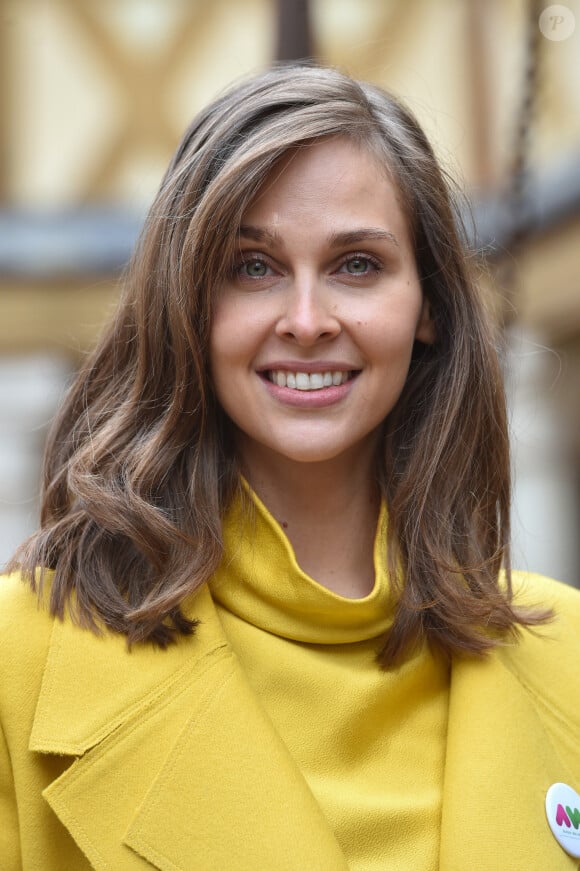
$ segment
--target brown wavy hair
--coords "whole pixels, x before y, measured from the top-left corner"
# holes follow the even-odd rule
[[[240,481],[229,425],[215,398],[208,370],[208,345],[214,290],[231,269],[241,218],[274,165],[287,150],[329,136],[344,136],[374,151],[391,173],[411,229],[420,278],[436,329],[435,344],[416,347],[404,391],[384,425],[384,438],[377,464],[377,481],[389,508],[388,561],[398,596],[394,623],[378,657],[384,668],[398,663],[423,639],[446,653],[480,653],[523,626],[546,619],[546,612],[520,610],[513,603],[508,559],[510,475],[505,401],[494,336],[471,275],[448,183],[421,128],[406,108],[379,88],[319,67],[281,66],[231,88],[199,114],[188,129],[164,177],[123,280],[123,291],[116,315],[76,379],[53,426],[46,453],[40,530],[21,547],[12,561],[40,594],[47,568],[54,570],[49,593],[50,611],[61,618],[67,608],[77,622],[97,632],[103,625],[135,642],[148,640],[162,647],[196,627],[181,611],[184,600],[211,577],[222,557],[221,519]],[[506,567],[505,584],[498,581],[502,561]]]

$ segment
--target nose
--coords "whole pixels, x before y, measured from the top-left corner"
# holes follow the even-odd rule
[[[332,301],[332,292],[317,277],[306,275],[297,275],[283,296],[283,308],[276,325],[276,333],[279,337],[291,340],[306,346],[336,337],[342,331],[336,308],[336,301]]]

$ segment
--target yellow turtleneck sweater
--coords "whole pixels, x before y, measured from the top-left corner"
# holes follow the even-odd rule
[[[250,682],[309,785],[337,837],[351,871],[421,871],[438,868],[439,835],[448,702],[448,667],[424,649],[395,672],[384,673],[375,662],[380,637],[392,620],[392,604],[385,564],[385,509],[381,510],[374,545],[375,586],[365,599],[347,599],[323,587],[301,570],[286,535],[254,493],[255,519],[245,518],[238,502],[231,508],[224,524],[225,556],[209,586],[226,635]]]

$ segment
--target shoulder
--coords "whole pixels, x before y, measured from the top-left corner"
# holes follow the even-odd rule
[[[580,723],[580,682],[578,678],[578,663],[580,659],[580,590],[539,575],[515,571],[513,578],[515,604],[543,608],[549,607],[553,613],[553,620],[533,629],[522,630],[518,643],[499,648],[498,654],[509,669],[532,695],[541,701],[543,705],[564,718]]]
[[[7,575],[0,575],[0,662],[5,661],[5,657],[11,658],[11,651],[17,651],[21,657],[25,649],[46,654],[54,621],[45,603],[18,572]]]
[[[580,590],[568,585],[538,574],[518,571],[513,573],[513,581],[514,601],[516,605],[552,609],[555,619],[548,625],[552,629],[548,634],[555,638],[558,637],[563,641],[580,646]]]
[[[8,740],[19,733],[29,733],[40,691],[55,620],[29,585],[17,574],[0,576],[0,725]]]
[[[538,573],[520,570],[512,570],[514,590],[524,595],[528,595],[548,597],[552,597],[556,600],[561,599],[566,602],[575,603],[580,608],[580,589],[570,585]]]

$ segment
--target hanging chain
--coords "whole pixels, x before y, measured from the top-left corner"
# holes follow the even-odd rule
[[[527,217],[526,202],[530,171],[533,125],[536,114],[540,67],[541,35],[538,20],[544,4],[538,0],[528,0],[525,39],[524,70],[519,105],[517,112],[512,158],[507,194],[507,205],[509,214],[511,231],[505,247],[506,251],[497,274],[497,280],[504,297],[503,322],[506,327],[517,318],[517,299],[519,287],[518,257],[529,234],[530,226]]]

